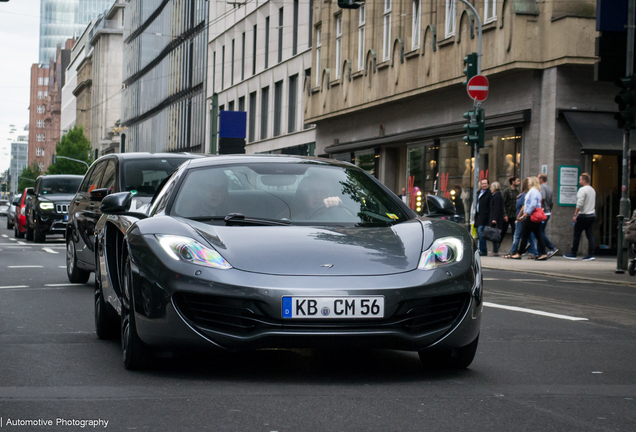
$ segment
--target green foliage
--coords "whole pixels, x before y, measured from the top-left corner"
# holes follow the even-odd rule
[[[19,180],[17,193],[20,194],[24,191],[25,188],[34,186],[36,178],[41,175],[37,161],[32,163],[32,164],[25,167],[19,176]]]
[[[76,126],[60,138],[56,146],[56,155],[63,156],[84,161],[90,165],[92,163],[91,152],[92,149],[90,141],[84,135],[83,127]],[[75,174],[84,175],[88,168],[82,163],[65,159],[58,159],[55,165],[51,164],[47,170],[46,174]]]

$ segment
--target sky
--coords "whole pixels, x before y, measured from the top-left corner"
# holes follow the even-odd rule
[[[29,118],[30,68],[32,64],[38,62],[39,36],[39,18],[40,4],[39,0],[9,0],[9,2],[0,2],[0,58],[2,62],[0,69],[0,173],[4,173],[10,163],[10,139],[19,135],[25,135],[24,126],[28,124]],[[17,131],[11,135],[9,125],[15,125]]]

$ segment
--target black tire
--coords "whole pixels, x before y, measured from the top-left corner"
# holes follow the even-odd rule
[[[11,223],[11,221],[9,217],[7,217],[7,230],[9,230],[13,228],[13,223]]]
[[[34,230],[30,229],[28,221],[26,223],[26,234],[25,236],[27,241],[33,241],[34,236],[33,235],[33,231]]]
[[[628,267],[628,271],[631,276],[632,276],[636,275],[636,261],[630,261]]]
[[[77,265],[77,258],[76,254],[75,245],[72,238],[72,235],[68,235],[66,239],[66,243],[67,249],[66,255],[67,277],[71,283],[86,283],[90,276],[90,272],[80,269]]]
[[[471,364],[475,356],[478,344],[479,335],[475,340],[469,344],[463,347],[442,351],[431,351],[423,350],[419,352],[419,356],[422,363],[425,367],[455,369],[465,369]]]
[[[129,258],[125,257],[124,265],[122,271],[122,297],[130,295],[127,299],[128,307],[122,305],[121,336],[123,366],[128,370],[142,370],[149,366],[149,362],[151,358],[151,354],[149,350],[141,340],[137,334],[134,310],[134,299],[132,281],[132,272]]]
[[[20,231],[17,224],[14,224],[14,237],[17,238],[22,238],[24,237],[24,233],[20,232]]]
[[[95,330],[98,338],[104,340],[113,339],[119,335],[119,324],[116,313],[108,303],[104,300],[99,271],[99,262],[96,260],[95,285],[95,297],[94,301],[95,321]]]
[[[33,232],[33,239],[35,243],[44,243],[46,240],[46,235],[41,232],[40,224],[39,223],[37,219],[35,222],[35,226]]]

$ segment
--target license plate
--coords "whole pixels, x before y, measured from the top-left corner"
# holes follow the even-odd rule
[[[68,215],[64,215],[64,221],[68,221]]]
[[[326,297],[286,296],[282,298],[282,317],[294,319],[319,319],[366,318],[384,318],[384,296],[360,296]]]

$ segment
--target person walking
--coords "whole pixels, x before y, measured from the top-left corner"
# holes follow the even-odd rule
[[[516,214],[514,218],[516,220],[523,215],[523,208],[526,194],[529,189],[528,180],[526,177],[521,184],[521,192],[517,197],[516,206],[515,210]],[[508,255],[503,256],[503,258],[511,258],[517,252],[521,238],[523,225],[520,220],[515,224],[515,228],[512,245]],[[532,233],[529,240],[530,244],[528,251],[533,259],[538,255],[536,248],[536,242]]]
[[[583,261],[591,261],[595,259],[594,254],[595,245],[593,229],[596,218],[595,210],[596,196],[595,190],[590,185],[591,177],[586,173],[580,174],[579,183],[581,186],[577,193],[577,203],[573,219],[574,223],[574,232],[572,248],[570,253],[562,256],[568,259],[576,259],[580,241],[581,234],[585,231],[588,242],[588,254],[583,257]]]
[[[519,192],[518,188],[520,184],[520,179],[516,177],[511,177],[509,180],[509,186],[503,191],[504,215],[504,221],[502,233],[502,241],[508,230],[509,224],[514,237],[517,214],[516,203]]]
[[[542,206],[547,217],[546,221],[541,223],[541,230],[544,242],[548,251],[548,256],[551,257],[558,252],[558,249],[552,244],[548,238],[545,233],[547,223],[550,219],[551,215],[551,209],[553,205],[553,192],[550,186],[547,185],[547,180],[548,178],[546,174],[540,173],[538,177],[540,183],[542,198]]]
[[[504,222],[504,209],[503,198],[500,191],[500,184],[497,182],[493,182],[490,187],[491,195],[492,193],[490,204],[490,214],[491,226],[492,226],[503,232]],[[499,248],[501,242],[493,242],[493,256],[498,256]],[[501,238],[503,238],[502,234]]]
[[[481,256],[487,256],[487,242],[483,235],[484,228],[490,225],[491,222],[490,217],[490,203],[492,194],[489,188],[489,183],[487,179],[482,179],[480,182],[480,189],[477,201],[475,219],[475,227],[476,225],[479,238],[479,252]]]
[[[521,259],[522,255],[526,248],[531,233],[534,233],[538,246],[539,256],[536,261],[544,261],[548,259],[545,244],[541,235],[541,226],[540,222],[533,222],[530,217],[536,208],[541,208],[541,191],[539,181],[537,177],[530,177],[528,180],[529,190],[525,197],[524,208],[524,212],[519,219],[523,222],[523,226],[522,235],[519,248],[511,258],[514,259]]]

